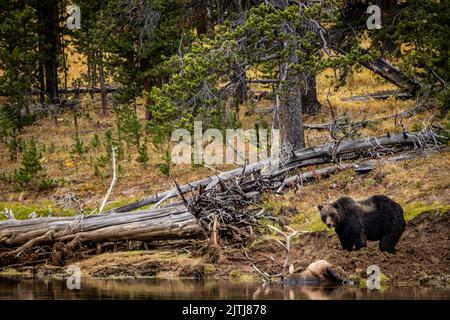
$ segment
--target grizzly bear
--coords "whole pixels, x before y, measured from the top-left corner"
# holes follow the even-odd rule
[[[395,247],[405,229],[405,222],[402,207],[397,203],[388,197],[381,195],[375,195],[363,200],[356,201],[349,197],[342,197],[327,205],[319,205],[321,220],[330,228],[334,227],[337,235],[344,250],[358,250],[367,245],[367,240],[374,241],[379,241],[379,250],[392,253],[395,252]]]

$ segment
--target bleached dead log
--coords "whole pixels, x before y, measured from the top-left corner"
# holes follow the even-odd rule
[[[116,174],[116,168],[115,147],[112,147],[112,159],[113,175],[111,183],[109,188],[101,205],[99,209],[99,213],[102,213],[104,208],[111,193],[114,185],[117,179]]]
[[[131,240],[148,241],[178,239],[186,239],[203,237],[205,233],[197,218],[190,213],[185,204],[179,203],[155,210],[146,210],[124,213],[92,215],[84,218],[80,224],[78,217],[42,218],[23,220],[9,220],[0,222],[0,246],[16,248],[7,252],[8,256],[12,254],[19,256],[25,250],[37,245],[48,244],[59,242],[67,243],[73,241],[98,243]],[[280,182],[275,182],[272,189],[289,187],[295,184],[305,184],[314,179],[322,178],[338,171],[353,168],[357,171],[367,172],[371,170],[378,164],[411,159],[424,155],[422,153],[409,152],[379,160],[372,159],[355,163],[348,163],[312,170],[286,178]],[[246,193],[249,198],[254,191]]]
[[[427,133],[411,134],[405,133],[388,136],[376,137],[341,142],[337,150],[334,150],[337,160],[349,160],[372,155],[383,152],[398,152],[418,146],[425,140],[433,140],[434,133]],[[292,157],[283,167],[268,171],[272,175],[278,175],[293,169],[330,162],[334,144],[330,143],[318,146],[295,151]],[[270,159],[248,165],[244,168],[241,167],[233,170],[221,173],[217,176],[212,176],[180,186],[180,191],[184,194],[192,191],[199,187],[206,187],[212,183],[223,180],[259,172],[264,168],[270,168]],[[141,199],[121,207],[110,210],[110,212],[126,212],[134,210],[144,206],[157,203],[163,199],[166,200],[180,195],[175,187],[171,189],[157,194],[147,198]]]
[[[110,214],[91,215],[81,220],[79,216],[73,217],[55,217],[20,220],[8,220],[0,222],[0,247],[19,248],[12,251],[18,254],[27,249],[37,245],[61,242],[66,243],[75,240],[82,242],[103,242],[132,240],[145,241],[194,238],[203,236],[205,228],[199,221],[207,216],[201,216],[193,209],[198,203],[185,201],[181,204],[174,204],[158,209]],[[266,174],[260,173],[266,162],[258,163],[242,168],[220,174],[219,183],[228,189],[222,192],[215,188],[209,192],[213,195],[221,197],[219,211],[221,218],[229,214],[237,214],[236,210],[223,211],[234,202],[242,202],[244,208],[246,203],[256,204],[255,200],[260,198],[263,191],[261,187],[265,185],[273,189],[289,186],[301,180],[305,182],[320,176],[327,175],[342,169],[354,167],[358,170],[367,171],[374,167],[377,161],[385,162],[409,159],[416,156],[412,153],[402,153],[380,160],[370,160],[354,164],[345,163],[326,168],[316,169],[287,178],[281,174],[286,172],[286,166]],[[414,135],[409,134],[342,142],[338,149],[338,153],[342,159],[351,157],[374,156],[370,152],[390,151],[394,153],[399,150],[412,149],[433,138],[432,132]],[[329,159],[329,149],[333,146],[326,145],[315,148],[305,149],[294,153],[293,159],[289,162],[289,166],[296,169],[314,163],[326,163]],[[183,194],[193,189],[194,184],[189,184],[175,189],[174,196]],[[194,183],[198,186],[205,186],[213,181],[213,176]],[[251,218],[258,219],[259,213],[254,209]],[[260,177],[256,180],[250,179],[253,173]],[[241,212],[237,216],[238,221],[245,221],[238,217],[246,214]],[[227,199],[227,194],[234,194],[233,199]],[[172,196],[170,189],[164,197]],[[230,229],[236,228],[231,224]],[[248,175],[244,177],[243,172]]]
[[[370,99],[375,99],[380,100],[387,99],[391,97],[399,98],[404,99],[411,98],[412,96],[409,92],[405,92],[401,90],[385,90],[387,91],[383,91],[361,95],[354,96],[341,98],[342,101],[352,101],[357,102],[366,101]]]
[[[189,213],[184,205],[178,205],[155,210],[145,210],[129,213],[125,213],[92,215],[84,218],[80,225],[78,217],[63,217],[41,218],[26,220],[9,220],[0,222],[0,245],[9,247],[26,246],[62,241],[67,242],[77,237],[80,242],[91,241],[95,242],[110,241],[133,240],[148,241],[174,239],[184,239],[202,237],[203,231],[195,217]]]
[[[309,171],[297,174],[289,177],[285,179],[281,182],[273,184],[279,194],[285,187],[291,187],[296,184],[301,185],[311,180],[315,179],[319,177],[321,178],[329,176],[334,173],[348,169],[354,168],[356,172],[367,172],[373,170],[377,164],[383,165],[387,163],[408,160],[410,160],[424,155],[422,153],[412,152],[406,152],[401,154],[383,159],[372,159],[359,162],[345,163],[337,165],[330,166]]]

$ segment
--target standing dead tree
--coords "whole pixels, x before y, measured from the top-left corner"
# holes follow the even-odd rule
[[[275,241],[283,248],[284,255],[282,264],[276,260],[271,256],[270,258],[277,266],[281,268],[281,272],[274,274],[269,274],[268,272],[264,272],[257,268],[255,264],[252,264],[252,267],[261,275],[262,275],[264,280],[270,282],[276,279],[281,279],[281,283],[286,283],[288,274],[294,274],[294,265],[289,263],[291,248],[292,239],[299,235],[301,233],[308,233],[294,230],[286,226],[287,232],[283,231],[271,225],[267,225],[267,227],[284,237],[284,243],[276,237]]]
[[[116,161],[115,152],[116,148],[114,147],[112,147],[112,161],[113,175],[111,183],[109,188],[101,205],[99,209],[99,213],[102,213],[104,208],[111,193],[115,183],[117,179],[116,174]]]
[[[268,225],[268,227],[280,234],[284,237],[285,241],[283,244],[279,239],[276,239],[278,243],[282,246],[285,252],[285,255],[283,260],[281,273],[280,276],[283,282],[286,280],[287,271],[292,274],[294,270],[294,266],[291,264],[289,264],[289,256],[291,248],[291,242],[292,238],[296,237],[300,232],[292,229],[286,226],[286,227],[290,233],[285,233],[287,232],[282,231],[275,227],[270,225]],[[272,260],[274,260],[273,257]]]

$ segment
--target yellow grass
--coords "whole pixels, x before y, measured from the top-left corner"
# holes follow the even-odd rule
[[[411,220],[415,215],[428,211],[450,211],[450,152],[446,151],[428,157],[377,166],[373,171],[367,174],[358,174],[352,169],[339,172],[328,178],[321,179],[313,183],[305,184],[303,188],[288,191],[285,195],[269,195],[266,200],[266,206],[272,208],[276,214],[282,214],[286,208],[294,208],[298,214],[289,219],[295,229],[302,230],[324,230],[325,226],[320,220],[317,205],[329,202],[345,195],[357,199],[362,199],[375,194],[381,194],[389,196],[401,204],[404,208],[406,218]]]
[[[73,137],[75,133],[72,113],[58,116],[56,126],[52,118],[40,119],[34,124],[23,129],[21,136],[24,140],[35,138],[40,146],[45,146],[46,150],[43,155],[43,164],[49,177],[57,180],[60,186],[53,190],[39,193],[29,191],[13,192],[11,186],[0,180],[0,200],[3,205],[14,202],[33,208],[39,207],[48,208],[49,204],[54,196],[60,196],[72,192],[90,208],[98,207],[109,185],[111,177],[111,166],[108,162],[104,168],[100,168],[101,176],[95,176],[93,167],[90,163],[90,159],[106,154],[103,145],[96,149],[91,148],[88,152],[80,156],[69,152],[73,148],[74,142]],[[148,143],[150,162],[146,168],[136,161],[138,150],[134,147],[126,148],[124,159],[119,162],[118,180],[111,196],[108,208],[148,195],[165,190],[172,186],[170,179],[158,169],[158,164],[162,162],[162,150],[157,149]],[[350,78],[346,86],[336,91],[331,90],[329,100],[336,113],[340,115],[347,113],[355,117],[363,109],[368,118],[373,119],[403,111],[414,104],[414,100],[400,100],[393,98],[380,101],[373,100],[365,102],[343,102],[341,98],[358,94],[362,94],[395,88],[366,69]],[[89,145],[94,134],[98,135],[103,144],[105,131],[109,129],[115,132],[114,116],[105,117],[101,115],[99,96],[92,101],[87,94],[82,101],[82,112],[78,119],[79,133],[85,145]],[[331,71],[325,71],[317,77],[319,99],[324,112],[320,115],[306,116],[305,123],[317,123],[330,121],[327,98],[329,92]],[[214,173],[210,168],[187,165],[171,165],[171,174],[182,184]],[[380,135],[401,130],[394,126],[394,120],[390,120],[373,126],[369,126],[360,132],[364,135]],[[0,171],[6,175],[13,173],[21,161],[11,163],[7,149],[0,153]],[[326,131],[306,130],[307,145],[315,145],[330,140]],[[239,116],[244,128],[253,128],[256,120],[262,120],[259,115],[246,116],[245,111],[252,106],[248,103],[240,108]],[[420,128],[420,122],[430,117],[437,110],[432,110],[404,123],[409,130]],[[398,170],[398,181],[392,178],[392,183],[405,183],[400,179],[402,174],[411,180],[410,171],[402,168],[400,163],[391,168]],[[325,200],[326,195],[335,196],[336,192],[328,189],[324,192],[318,187],[315,200]],[[274,106],[274,101],[263,100],[255,103],[254,108]],[[71,64],[73,77],[83,72],[81,64]],[[140,118],[144,123],[144,108],[139,102],[137,111]],[[310,204],[310,201],[299,200],[298,204],[302,212],[307,212],[303,206]],[[448,162],[438,156],[436,165],[446,165],[448,173]],[[369,192],[389,192],[389,188],[365,191]],[[268,88],[254,84],[251,90],[259,90]],[[428,162],[423,162],[425,172],[432,169]],[[270,124],[272,115],[262,117]],[[361,183],[357,182],[354,187],[360,191]],[[435,183],[446,181],[441,178],[436,178]],[[328,180],[315,185],[332,183]],[[71,60],[83,59],[74,55]],[[220,166],[221,171],[231,166]]]

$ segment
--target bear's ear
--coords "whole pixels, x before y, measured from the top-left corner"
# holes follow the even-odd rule
[[[323,204],[320,204],[317,206],[319,210],[320,212],[324,206]]]

